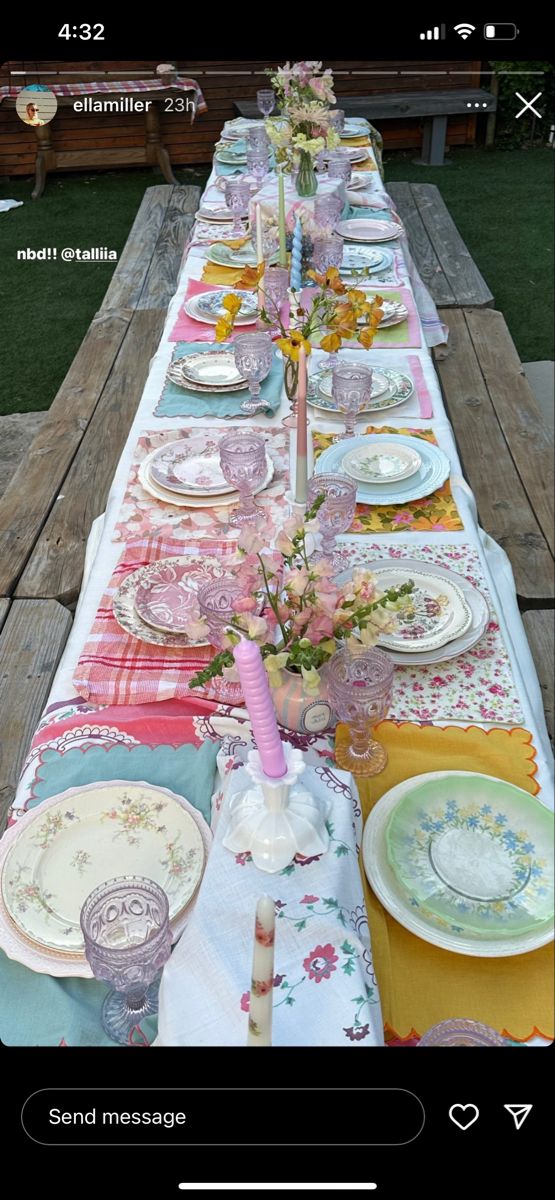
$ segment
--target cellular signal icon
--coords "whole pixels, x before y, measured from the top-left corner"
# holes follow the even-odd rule
[[[443,23],[441,26],[437,26],[420,33],[420,40],[445,40],[446,36],[446,27]]]

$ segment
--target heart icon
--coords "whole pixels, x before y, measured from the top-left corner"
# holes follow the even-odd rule
[[[449,1117],[460,1129],[464,1131],[470,1127],[479,1117],[479,1108],[474,1104],[453,1104],[449,1110]],[[454,1115],[458,1112],[459,1116]]]

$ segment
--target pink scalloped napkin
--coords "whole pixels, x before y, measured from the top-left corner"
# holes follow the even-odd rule
[[[183,306],[180,310],[177,320],[168,341],[214,341],[215,333],[215,326],[211,323],[206,323],[192,318],[185,312],[184,303],[196,295],[209,291],[222,291],[222,285],[213,285],[197,280],[190,280],[185,294]],[[235,329],[227,340],[231,340],[239,334],[245,332],[256,332],[256,323],[241,325]],[[238,289],[245,290],[247,294],[252,294],[252,289]],[[230,290],[236,290],[230,286]]]
[[[237,544],[218,540],[186,545],[177,538],[146,536],[125,548],[100,603],[88,638],[78,662],[73,682],[78,694],[96,704],[126,705],[148,703],[178,698],[185,699],[195,695],[232,704],[242,703],[241,691],[236,684],[227,684],[220,679],[199,692],[192,692],[188,685],[194,674],[209,663],[215,653],[211,646],[174,648],[145,643],[122,629],[113,615],[113,599],[124,579],[139,568],[168,557],[186,554],[196,558],[211,554],[228,561]]]

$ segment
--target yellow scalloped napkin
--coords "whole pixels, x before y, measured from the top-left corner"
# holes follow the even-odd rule
[[[341,138],[341,145],[348,147],[364,147],[372,145],[370,139],[367,135],[362,135],[355,138]]]
[[[450,1018],[463,1017],[483,1022],[516,1041],[524,1041],[538,1033],[547,1038],[553,1038],[554,993],[554,964],[553,943],[525,955],[496,959],[474,958],[441,950],[410,933],[387,913],[369,887],[360,859],[370,926],[374,960],[387,1036],[404,1038],[419,1036],[436,1023]],[[522,728],[484,730],[477,727],[438,727],[385,721],[376,727],[376,736],[388,750],[389,760],[384,772],[370,780],[357,780],[364,822],[378,799],[399,782],[425,772],[441,770],[469,770],[501,778],[535,795],[539,791],[535,778],[535,752],[530,731]],[[345,726],[338,725],[336,736],[340,743],[347,737]]]
[[[215,263],[207,262],[203,269],[202,280],[211,284],[235,287],[241,280],[245,271],[245,267],[238,268],[221,266]],[[253,290],[253,288],[249,289],[243,284],[244,290]]]

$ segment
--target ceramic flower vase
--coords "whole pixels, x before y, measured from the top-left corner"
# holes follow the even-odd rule
[[[318,181],[311,155],[305,150],[300,151],[300,161],[295,183],[297,194],[303,197],[311,197],[317,192],[318,186]]]
[[[304,733],[318,734],[333,730],[338,721],[327,698],[327,690],[323,680],[321,680],[319,693],[307,692],[301,675],[285,669],[282,673],[282,683],[277,687],[272,689],[272,696],[279,724],[293,731]]]

